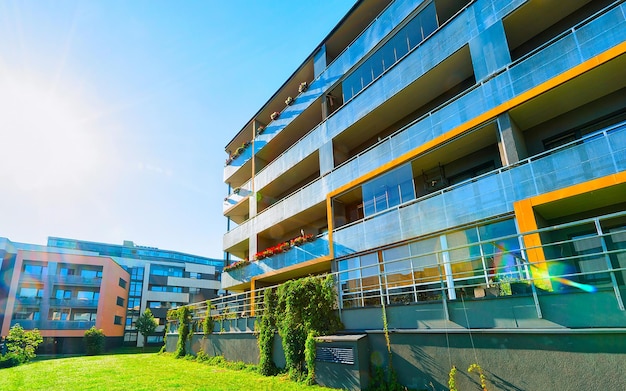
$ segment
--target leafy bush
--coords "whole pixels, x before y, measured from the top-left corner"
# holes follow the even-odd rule
[[[104,333],[102,329],[97,329],[94,325],[90,329],[85,331],[84,337],[84,341],[87,355],[97,355],[102,353],[104,349],[105,337]]]
[[[36,357],[35,351],[38,345],[44,341],[37,328],[29,331],[24,330],[19,324],[15,324],[9,331],[9,333],[6,339],[7,355],[11,354],[19,360],[19,363],[27,362]],[[13,360],[13,358],[9,358],[8,360]]]
[[[14,353],[8,353],[0,357],[0,368],[7,368],[17,366],[21,364],[21,361],[19,356]]]

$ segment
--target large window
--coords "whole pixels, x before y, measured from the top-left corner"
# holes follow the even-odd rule
[[[362,188],[363,196],[364,212],[365,216],[368,216],[416,198],[413,180],[412,169],[410,164],[406,164],[390,172],[372,180],[364,184]]]
[[[43,297],[43,290],[42,288],[34,287],[21,287],[19,291],[19,297],[22,298],[39,298]]]
[[[150,274],[153,275],[168,276],[177,277],[183,277],[184,272],[184,268],[166,266],[155,264],[151,265]]]
[[[47,266],[39,264],[35,264],[25,263],[23,269],[23,273],[36,276],[42,276],[47,274]]]
[[[343,101],[346,102],[363,89],[407,54],[411,50],[419,44],[428,36],[437,29],[438,25],[435,9],[435,4],[432,2],[425,8],[387,42],[356,69],[345,79],[342,85],[343,95]]]
[[[183,288],[181,287],[167,286],[154,285],[150,285],[149,288],[150,291],[163,292],[183,293]]]

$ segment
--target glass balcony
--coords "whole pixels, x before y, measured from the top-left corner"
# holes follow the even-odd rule
[[[54,275],[52,278],[52,282],[58,284],[76,285],[87,286],[100,286],[102,278],[95,278],[83,277],[75,275]]]
[[[36,328],[40,330],[87,330],[93,326],[95,326],[95,321],[67,321],[39,320],[33,320],[13,319],[11,322],[11,327],[16,324],[20,324],[24,329],[29,330]]]
[[[16,298],[17,303],[18,303],[23,306],[38,306],[41,304],[42,298],[40,297],[18,297],[19,298]]]
[[[336,230],[333,235],[336,256],[343,256],[387,244],[423,235],[450,227],[458,226],[501,214],[513,212],[513,202],[626,170],[626,122],[616,126],[553,150],[522,161],[515,165],[501,168],[476,178],[442,190]]]
[[[252,262],[248,265],[236,270],[226,272],[222,274],[222,289],[228,289],[228,287],[249,282],[253,277],[282,269],[316,259],[329,254],[329,250],[328,235],[326,234],[319,237],[314,241],[293,247],[285,252]]]
[[[69,307],[76,308],[74,307],[85,308],[97,308],[98,304],[98,300],[92,300],[70,299],[62,299],[50,298],[50,307]]]

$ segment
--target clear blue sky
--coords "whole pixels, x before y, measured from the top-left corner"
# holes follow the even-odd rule
[[[289,77],[353,5],[356,0],[234,0],[226,1],[93,0],[0,0],[0,236],[18,242],[45,244],[48,235],[119,244],[128,239],[138,244],[222,259],[222,239],[226,225],[221,206],[227,190],[223,180],[224,147],[280,85]]]

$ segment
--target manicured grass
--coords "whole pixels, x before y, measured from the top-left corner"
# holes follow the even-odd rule
[[[0,370],[0,390],[7,391],[64,390],[101,390],[105,391],[120,390],[131,390],[135,391],[146,390],[209,390],[214,391],[255,390],[288,391],[286,390],[319,391],[331,389],[316,386],[310,387],[292,382],[284,377],[264,377],[249,369],[235,370],[182,359],[175,359],[170,355],[161,355],[154,353],[140,353],[138,354],[119,354],[85,357],[74,357],[39,360],[25,365]]]

